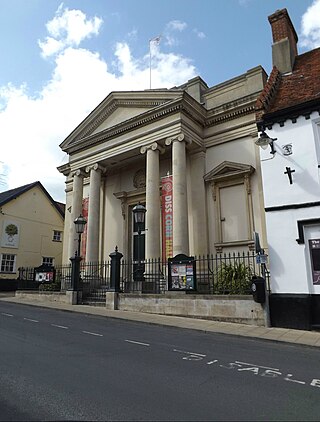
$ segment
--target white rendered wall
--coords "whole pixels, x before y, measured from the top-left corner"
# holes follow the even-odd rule
[[[311,119],[307,120],[302,116],[297,119],[297,123],[293,124],[289,119],[282,128],[279,124],[275,124],[271,130],[266,129],[266,133],[272,138],[277,138],[274,144],[277,152],[273,157],[270,153],[270,148],[260,151],[264,189],[265,207],[269,207],[290,204],[319,201],[320,197],[319,175],[318,162],[314,132],[312,121],[320,117],[317,113],[313,113]],[[293,174],[293,185],[289,184],[288,176],[284,174],[286,167],[290,167],[296,171]],[[284,156],[281,147],[287,144],[292,144],[293,154],[288,156]]]
[[[271,207],[289,206],[295,204],[302,204],[320,201],[320,191],[317,146],[318,140],[315,136],[315,122],[319,121],[319,114],[314,112],[308,120],[300,116],[294,124],[288,119],[283,127],[276,123],[271,130],[266,129],[266,133],[272,138],[278,138],[275,142],[276,155],[272,156],[269,146],[266,150],[260,149],[265,207],[267,208],[266,216],[269,262],[271,277],[271,287],[272,293],[290,293],[303,294],[315,293],[320,294],[320,286],[313,286],[309,280],[306,261],[307,244],[298,244],[296,240],[299,236],[297,222],[301,220],[320,218],[320,206],[281,210],[267,210]],[[283,155],[282,146],[288,143],[292,144],[293,154],[288,156]],[[289,183],[288,175],[284,174],[287,166],[296,171],[292,175],[293,184]]]
[[[306,266],[306,253],[309,253],[306,249],[307,244],[299,244],[295,241],[298,237],[298,230],[297,221],[306,219],[319,218],[320,214],[320,207],[312,207],[314,208],[267,212],[266,217],[268,245],[269,265],[271,277],[271,287],[272,293],[298,293],[303,294],[316,293],[320,294],[320,286],[312,286],[308,278]]]

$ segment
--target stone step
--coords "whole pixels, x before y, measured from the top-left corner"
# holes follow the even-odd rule
[[[105,307],[106,305],[105,301],[92,301],[82,300],[82,304],[84,305],[100,307]]]

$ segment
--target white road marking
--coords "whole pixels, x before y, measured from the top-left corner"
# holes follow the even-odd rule
[[[95,336],[99,336],[102,337],[103,335],[102,334],[85,331],[82,331],[83,333]]]
[[[14,317],[13,316],[12,314],[2,313],[2,315],[10,317]]]
[[[289,379],[294,375],[290,374],[287,374],[287,376],[288,377],[284,378],[287,382],[288,381],[301,384],[307,384],[303,381],[300,381],[292,379]]]
[[[149,347],[150,345],[151,344],[139,342],[131,340],[125,340],[126,342],[139,345],[145,346]]]
[[[173,349],[174,353],[175,352],[183,353],[195,356],[203,357],[207,357],[206,356],[205,354],[201,354],[187,351],[185,351],[177,349]]]
[[[318,379],[313,379],[310,384],[311,386],[318,387],[320,388],[320,380]]]
[[[36,320],[27,318],[24,318],[24,320],[37,323],[40,321]]]
[[[219,365],[219,367],[229,369],[235,369],[238,371],[249,371],[254,373],[254,375],[259,375],[263,377],[279,378],[280,377],[285,381],[296,383],[302,385],[308,385],[307,382],[298,380],[292,378],[293,374],[288,373],[285,377],[280,371],[280,369],[239,361],[235,361],[227,364],[228,366],[223,365]],[[181,359],[192,361],[197,361],[202,360],[206,355],[177,349],[173,349],[174,352],[182,353],[188,355]],[[313,379],[310,384],[310,386],[320,388],[320,379]],[[218,362],[218,358],[210,361],[206,362],[207,365],[211,365]],[[260,375],[260,369],[264,371]],[[245,366],[244,368],[241,366]]]
[[[68,329],[69,327],[59,325],[53,324],[51,324],[51,326],[63,329]]]
[[[249,363],[247,363],[239,361],[235,361],[235,363],[236,363],[249,366],[252,367],[256,367],[260,368],[273,370],[276,371],[280,371],[279,369],[270,367],[263,366]]]

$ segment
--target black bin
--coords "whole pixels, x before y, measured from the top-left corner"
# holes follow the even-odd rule
[[[264,278],[259,276],[253,276],[251,280],[252,281],[251,288],[252,293],[254,301],[258,303],[264,303],[266,299],[265,288],[265,284],[266,282]]]

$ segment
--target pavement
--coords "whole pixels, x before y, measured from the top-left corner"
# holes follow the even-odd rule
[[[224,322],[175,316],[115,310],[108,310],[103,307],[83,305],[73,305],[57,302],[35,302],[22,298],[15,297],[13,294],[6,294],[2,293],[0,296],[0,301],[10,302],[14,303],[55,309],[65,311],[81,313],[103,317],[120,319],[165,326],[196,330],[208,333],[217,333],[238,336],[254,338],[265,340],[296,344],[315,347],[320,347],[320,332],[314,331],[306,331],[293,329],[270,327],[262,327],[237,323]]]

